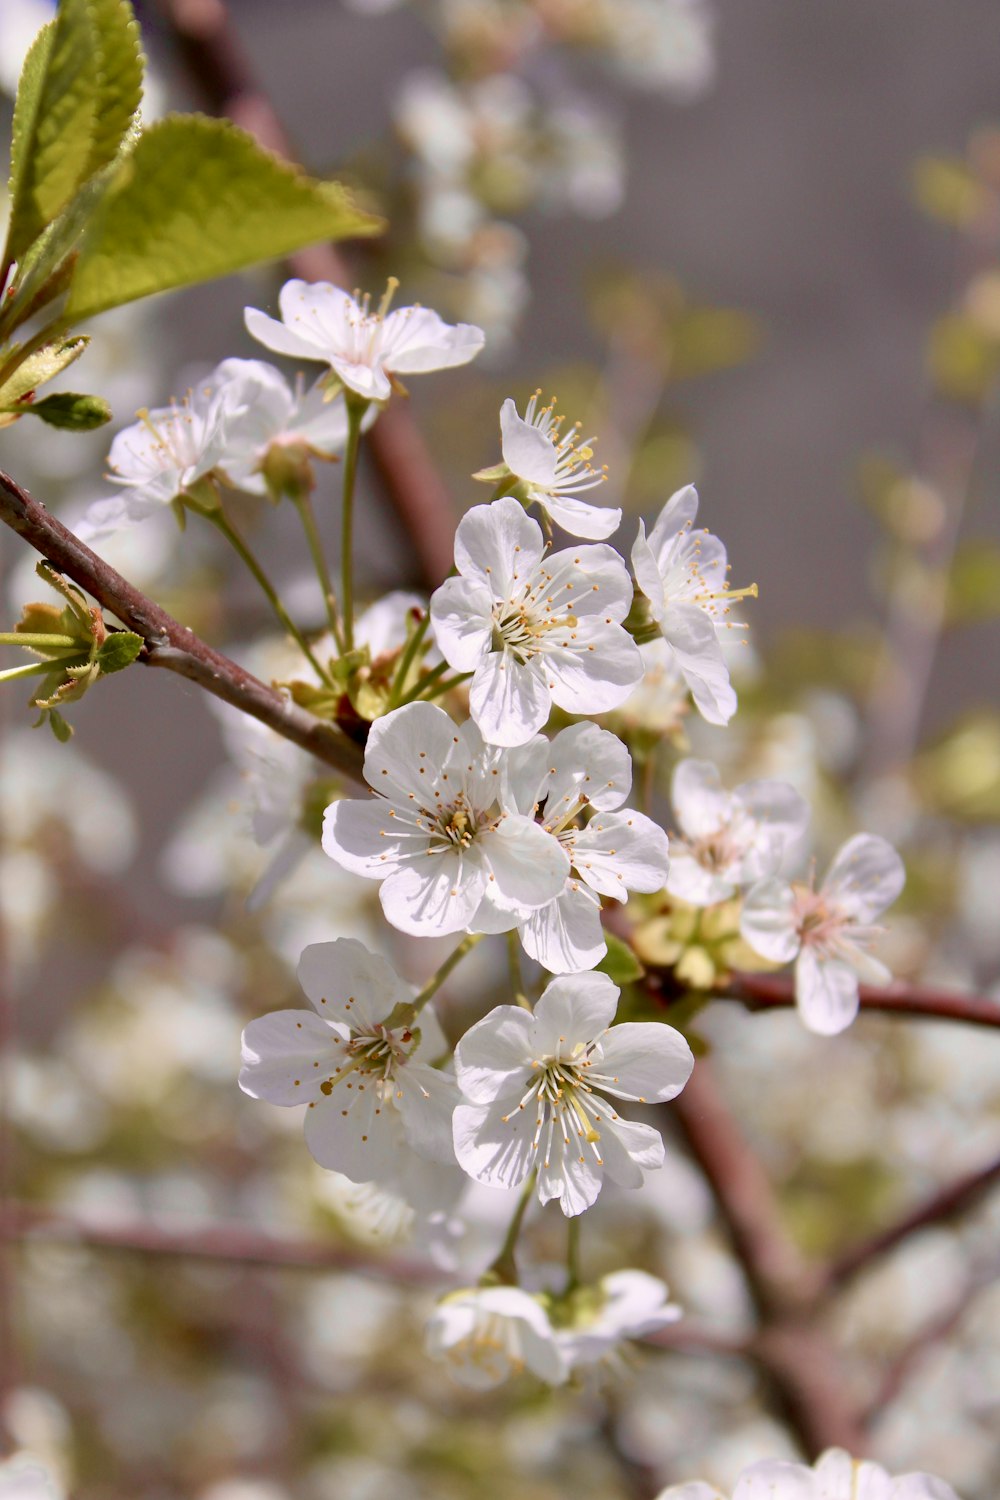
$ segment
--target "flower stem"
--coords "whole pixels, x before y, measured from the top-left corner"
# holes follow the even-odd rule
[[[581,1285],[580,1262],[580,1235],[581,1215],[567,1219],[567,1282],[564,1295],[568,1295],[574,1291]]]
[[[294,500],[300,517],[318,579],[321,585],[328,622],[339,652],[344,653],[345,646],[338,615],[337,602],[317,525],[310,495],[305,491]]]
[[[43,661],[24,665],[0,671],[0,682],[13,681],[39,674],[51,672],[59,666],[59,661]]]
[[[247,567],[264,593],[280,623],[296,642],[322,682],[329,684],[330,678],[315,656],[303,633],[290,617],[280,597],[252,551],[220,510],[206,511],[206,516],[221,532]]]
[[[392,684],[388,705],[389,710],[399,706],[399,699],[404,687],[407,676],[419,650],[429,625],[429,612],[425,612],[422,618],[412,632],[401,655]]]
[[[9,645],[18,645],[26,647],[42,647],[56,649],[71,648],[77,650],[84,649],[79,638],[61,634],[16,632],[0,632],[0,644]]]
[[[499,1253],[491,1265],[484,1280],[496,1280],[513,1285],[518,1285],[518,1276],[514,1253],[527,1209],[533,1195],[537,1176],[537,1169],[533,1169],[527,1178],[521,1191],[515,1210]]]
[[[508,954],[508,961],[515,1001],[517,1005],[531,1012],[531,1005],[523,989],[518,935],[515,929],[511,929],[506,935]]]
[[[348,418],[348,435],[343,464],[341,556],[343,639],[345,653],[353,650],[354,638],[353,565],[353,504],[362,421],[369,402],[347,390],[345,394]]]
[[[474,933],[466,935],[425,984],[409,1004],[416,1015],[437,991],[460,961],[483,937],[483,933]]]
[[[441,662],[422,677],[410,690],[400,697],[397,707],[418,699],[429,700],[440,696],[471,677],[471,672],[457,674],[453,677],[441,680],[448,669],[447,662]]]

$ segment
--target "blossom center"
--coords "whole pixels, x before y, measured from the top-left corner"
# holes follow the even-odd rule
[[[606,1100],[593,1090],[593,1076],[587,1076],[595,1061],[596,1041],[577,1044],[569,1058],[551,1055],[532,1061],[533,1074],[527,1078],[525,1092],[516,1107],[519,1112],[533,1105],[536,1111],[535,1132],[531,1149],[542,1152],[543,1167],[549,1168],[553,1150],[575,1149],[580,1163],[585,1162],[588,1147],[598,1166],[604,1165],[598,1149],[601,1136],[599,1124],[618,1117]],[[501,1119],[507,1124],[515,1115],[512,1111]]]

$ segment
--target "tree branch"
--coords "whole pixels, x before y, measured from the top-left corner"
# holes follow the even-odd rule
[[[194,682],[213,695],[252,716],[338,772],[360,781],[362,757],[361,749],[341,733],[311,715],[195,635],[116,572],[8,475],[0,470],[0,519],[145,641],[139,660],[147,665],[162,667]]]
[[[178,50],[208,109],[231,119],[252,134],[265,148],[294,161],[295,151],[267,93],[258,81],[223,0],[159,0],[160,8],[169,25]],[[423,584],[432,589],[446,577],[453,564],[455,518],[452,500],[416,423],[405,403],[396,399],[380,414],[366,441],[389,500],[410,541]],[[289,257],[289,264],[295,274],[309,280],[322,280],[349,287],[353,284],[351,273],[332,245],[312,246]]]
[[[45,1241],[150,1256],[258,1265],[266,1268],[356,1272],[399,1284],[436,1285],[443,1279],[441,1270],[431,1263],[376,1257],[367,1249],[330,1244],[323,1241],[271,1236],[238,1224],[176,1229],[143,1221],[102,1225],[75,1218],[42,1205],[10,1202],[0,1205],[0,1241],[15,1242]]]
[[[864,1453],[865,1437],[859,1417],[845,1394],[850,1388],[833,1345],[822,1330],[807,1320],[813,1311],[820,1277],[805,1263],[785,1231],[772,1186],[756,1154],[743,1137],[715,1083],[710,1063],[701,1057],[683,1092],[671,1103],[670,1116],[678,1122],[692,1154],[709,1181],[761,1318],[761,1327],[751,1346],[752,1354],[771,1379],[776,1398],[808,1455],[813,1458],[826,1447],[841,1446],[856,1454]]]
[[[1000,1027],[1000,1003],[989,998],[895,982],[884,988],[860,985],[860,1005],[863,1010],[911,1016],[919,1018],[961,1022],[990,1027]],[[753,1012],[795,1006],[794,980],[791,974],[762,974],[740,972],[732,974],[729,983],[713,992],[716,998],[736,1000]]]
[[[915,1232],[932,1225],[947,1222],[972,1207],[1000,1181],[1000,1156],[980,1169],[969,1173],[932,1195],[922,1204],[885,1230],[873,1236],[834,1261],[827,1270],[826,1280],[829,1290],[838,1289],[859,1273],[890,1252]]]

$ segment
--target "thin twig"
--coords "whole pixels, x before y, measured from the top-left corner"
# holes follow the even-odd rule
[[[356,1249],[315,1240],[271,1236],[238,1224],[172,1228],[144,1221],[100,1225],[36,1204],[8,1202],[0,1207],[0,1239],[9,1242],[47,1242],[149,1256],[247,1264],[279,1270],[349,1271],[369,1275],[376,1279],[407,1285],[434,1285],[442,1282],[442,1272],[432,1263],[374,1256],[369,1249]]]
[[[1000,1027],[1000,1004],[991,998],[897,982],[884,988],[862,985],[859,989],[861,1010],[909,1016],[919,1018],[961,1022],[990,1027]],[[715,998],[736,1000],[752,1011],[787,1008],[795,1005],[794,978],[788,974],[760,974],[739,972],[732,975],[728,983],[714,992]]]
[[[0,470],[0,519],[146,642],[139,658],[145,665],[163,667],[194,682],[207,691],[263,723],[331,767],[353,779],[361,779],[362,750],[349,739],[301,708],[203,641],[127,581],[81,541],[7,474]]]
[[[978,1170],[969,1173],[932,1195],[923,1203],[883,1231],[864,1241],[835,1260],[827,1269],[826,1280],[829,1289],[838,1289],[858,1274],[889,1253],[914,1233],[924,1228],[946,1222],[969,1210],[1000,1181],[1000,1156]]]

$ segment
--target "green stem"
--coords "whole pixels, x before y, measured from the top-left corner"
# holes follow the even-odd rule
[[[467,934],[416,995],[410,1005],[416,1015],[421,1010],[437,991],[460,961],[483,938],[483,933]]]
[[[453,677],[439,682],[428,691],[421,695],[425,701],[431,701],[442,696],[471,678],[474,674],[470,672],[457,674]]]
[[[518,1285],[518,1277],[514,1253],[526,1212],[534,1191],[537,1175],[537,1169],[533,1169],[524,1183],[515,1211],[509,1226],[501,1249],[489,1269],[486,1279],[491,1277],[512,1285]]]
[[[581,1216],[570,1218],[567,1222],[567,1283],[564,1295],[568,1295],[574,1291],[581,1285],[580,1262],[580,1234]]]
[[[388,704],[389,711],[399,705],[399,697],[403,690],[407,676],[419,650],[429,625],[429,613],[425,613],[412,632],[401,655],[393,681]]]
[[[348,418],[348,436],[343,462],[341,557],[343,634],[345,652],[353,651],[354,639],[353,559],[353,506],[362,420],[370,402],[347,390],[345,394]]]
[[[0,632],[0,644],[9,645],[19,645],[27,647],[46,647],[54,649],[72,648],[76,650],[85,650],[86,646],[79,638],[59,634],[18,632]]]
[[[310,494],[304,493],[294,502],[300,516],[312,559],[323,594],[328,622],[339,652],[343,654],[345,646],[338,615],[336,598],[318,530]]]
[[[517,1005],[530,1011],[531,1006],[523,989],[518,935],[515,929],[511,929],[506,935],[508,954],[508,962],[515,1001]]]
[[[0,683],[52,672],[60,663],[47,661],[46,662],[30,663],[21,666],[0,671]]]
[[[322,682],[330,685],[330,677],[318,661],[305,637],[288,613],[280,597],[252,551],[220,510],[204,511],[206,516],[222,533],[252,574],[267,598],[280,623],[296,642]]]

